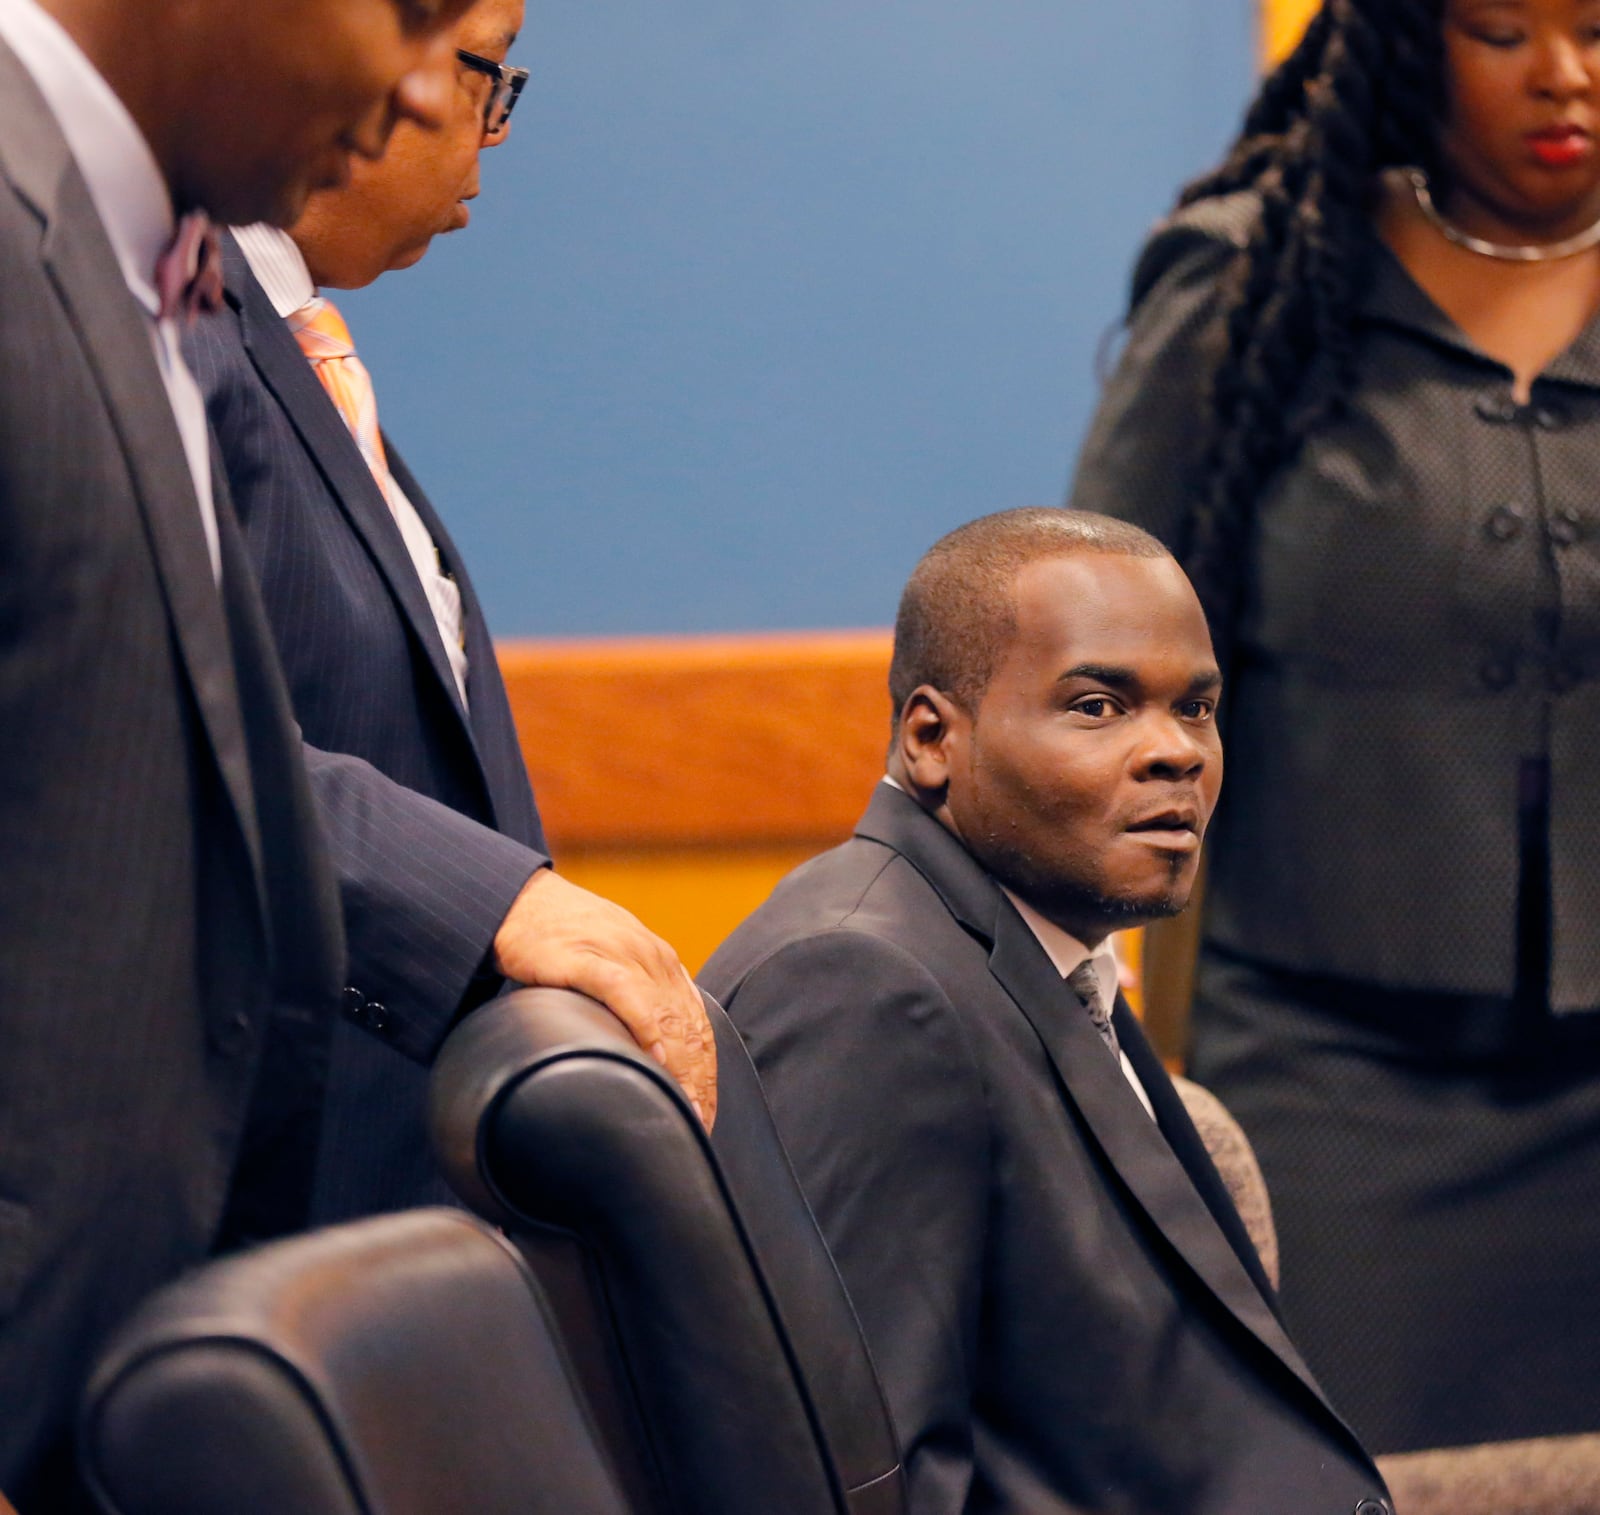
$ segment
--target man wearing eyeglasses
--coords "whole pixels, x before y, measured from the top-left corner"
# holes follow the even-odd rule
[[[355,165],[347,184],[315,194],[287,236],[264,227],[243,228],[224,249],[225,309],[192,330],[186,350],[203,390],[287,675],[340,885],[351,955],[344,1018],[335,1035],[312,1218],[320,1222],[447,1198],[429,1154],[424,1105],[428,1064],[453,1022],[509,982],[571,985],[601,998],[683,1083],[708,1122],[714,1114],[714,1050],[698,996],[673,951],[626,912],[553,874],[489,634],[463,565],[440,519],[378,424],[378,403],[343,320],[320,290],[354,288],[420,260],[435,235],[466,226],[482,149],[502,143],[526,73],[503,62],[522,21],[523,0],[480,0],[457,26],[452,108],[437,129],[397,127],[382,161]]]

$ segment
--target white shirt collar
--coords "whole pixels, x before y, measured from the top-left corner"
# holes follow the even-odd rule
[[[1012,891],[1001,886],[1002,890],[1029,927],[1062,977],[1066,978],[1085,960],[1092,959],[1099,982],[1104,1005],[1110,1007],[1115,1003],[1118,987],[1118,968],[1110,937],[1099,949],[1090,950],[1069,933],[1042,915]]]
[[[131,292],[153,319],[160,309],[154,279],[156,263],[173,236],[175,220],[170,194],[150,147],[126,107],[65,29],[33,0],[0,0],[0,36],[14,51],[46,99],[82,173]]]
[[[232,235],[279,317],[287,317],[307,304],[317,293],[303,254],[287,232],[265,224],[232,229]]]

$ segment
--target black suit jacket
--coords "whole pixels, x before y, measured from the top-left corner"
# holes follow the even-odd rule
[[[962,1511],[1137,1512],[1152,1515],[1367,1515],[1385,1508],[1383,1482],[1285,1337],[1253,1248],[1173,1088],[1125,1006],[1117,1007],[1117,1030],[1158,1114],[1153,1122],[1026,924],[960,843],[904,793],[881,786],[852,840],[795,871],[717,953],[701,977],[748,1040],[784,1139],[859,1313],[897,1424],[917,1515]]]
[[[469,714],[461,702],[431,610],[396,523],[342,419],[232,240],[224,238],[225,309],[192,328],[184,347],[203,391],[304,737],[312,784],[338,873],[350,948],[346,1022],[337,1029],[318,1171],[315,1218],[328,1220],[450,1198],[429,1153],[424,1115],[428,1063],[457,1016],[501,987],[485,966],[493,936],[520,888],[548,859],[521,751],[484,617],[450,536],[391,445],[390,468],[420,513],[461,591],[469,665]]]
[[[0,44],[0,1485],[26,1509],[59,1507],[38,1483],[69,1422],[73,1397],[100,1339],[143,1294],[209,1252],[219,1227],[269,1030],[292,1019],[310,1030],[302,1049],[314,1066],[338,982],[341,948],[332,883],[319,850],[288,702],[224,492],[217,499],[223,585],[215,585],[192,482],[148,334],[53,115],[12,53]]]

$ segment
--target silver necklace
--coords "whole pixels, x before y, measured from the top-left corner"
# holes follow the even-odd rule
[[[1407,173],[1418,206],[1425,219],[1448,241],[1476,254],[1503,261],[1533,263],[1564,259],[1600,244],[1600,219],[1572,237],[1555,243],[1511,245],[1492,242],[1466,233],[1445,218],[1433,202],[1424,172],[1410,168]]]

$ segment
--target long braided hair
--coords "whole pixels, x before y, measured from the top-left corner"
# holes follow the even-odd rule
[[[1262,200],[1261,217],[1237,264],[1224,304],[1226,346],[1211,387],[1200,493],[1190,518],[1184,561],[1215,624],[1226,625],[1238,600],[1240,559],[1247,547],[1255,505],[1272,476],[1293,459],[1312,430],[1338,411],[1354,379],[1353,314],[1372,248],[1371,220],[1376,175],[1389,166],[1418,163],[1437,181],[1440,171],[1435,142],[1445,98],[1440,0],[1324,0],[1295,51],[1265,79],[1222,165],[1183,189],[1179,207],[1249,188]]]

